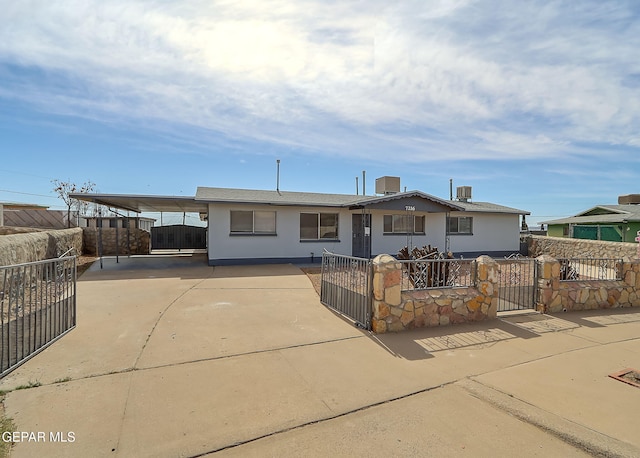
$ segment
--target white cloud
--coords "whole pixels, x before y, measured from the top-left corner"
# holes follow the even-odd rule
[[[335,154],[342,152],[385,160],[391,148],[399,148],[412,161],[429,161],[441,151],[455,158],[522,158],[563,153],[584,153],[584,143],[639,145],[636,129],[640,116],[637,51],[640,40],[639,19],[621,5],[589,1],[573,7],[557,3],[468,1],[408,1],[392,7],[386,2],[368,2],[365,9],[360,2],[230,1],[137,2],[129,1],[48,3],[21,1],[8,4],[0,24],[0,64],[10,65],[1,76],[0,98],[19,98],[48,111],[104,119],[158,119],[215,130],[233,138],[255,139]]]

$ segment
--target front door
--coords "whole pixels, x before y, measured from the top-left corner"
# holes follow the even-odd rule
[[[356,257],[369,259],[371,255],[371,214],[352,214],[352,256]]]

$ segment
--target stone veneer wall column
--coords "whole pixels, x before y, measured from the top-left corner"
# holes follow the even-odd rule
[[[548,255],[543,255],[536,258],[539,264],[538,291],[538,311],[545,313],[555,313],[565,311],[599,309],[640,306],[640,261],[626,262],[622,264],[622,280],[618,281],[604,280],[560,281],[560,262]]]
[[[433,289],[402,291],[402,264],[390,255],[379,255],[373,261],[373,306],[372,328],[375,333],[396,332],[420,327],[445,325],[476,321],[497,317],[497,308],[499,268],[497,262],[487,256],[482,256],[476,259],[477,271],[476,286],[468,287]]]

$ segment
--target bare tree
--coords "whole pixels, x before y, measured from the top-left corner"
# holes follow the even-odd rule
[[[54,186],[54,190],[67,206],[67,223],[68,227],[71,227],[71,209],[74,204],[78,204],[77,200],[70,197],[70,194],[77,193],[88,193],[95,190],[95,183],[88,181],[84,183],[79,187],[74,183],[70,181],[64,181],[55,179],[51,181]]]

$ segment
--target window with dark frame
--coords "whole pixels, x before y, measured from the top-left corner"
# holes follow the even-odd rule
[[[394,214],[396,215],[384,215],[383,220],[383,234],[405,234],[409,233],[418,234],[425,234],[425,216]]]
[[[230,234],[237,234],[254,235],[265,234],[276,235],[276,212],[272,211],[232,210],[230,213]]]
[[[334,240],[338,238],[338,222],[339,218],[337,213],[300,213],[300,240],[323,240],[330,239]]]
[[[472,235],[473,227],[473,217],[462,216],[460,217],[448,217],[447,224],[447,230],[448,234],[455,235]]]

